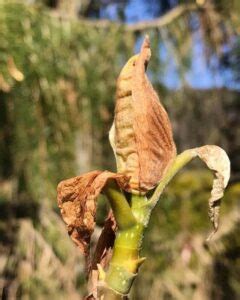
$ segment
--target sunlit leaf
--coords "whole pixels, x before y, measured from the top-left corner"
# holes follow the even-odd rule
[[[106,171],[94,171],[66,180],[59,183],[57,191],[58,191],[58,202],[64,222],[67,224],[68,232],[72,239],[86,256],[89,254],[89,247],[91,235],[95,226],[96,206],[96,199],[109,179],[115,179],[120,187],[124,188],[128,181],[128,179],[123,175],[113,173]]]
[[[219,219],[220,199],[223,197],[224,191],[228,183],[230,176],[230,161],[225,151],[221,148],[217,146],[213,145],[208,145],[194,149],[191,151],[196,151],[197,156],[204,162],[205,162],[209,169],[214,170],[214,177],[212,189],[211,193],[211,197],[209,199],[209,216],[214,228],[214,233],[218,228],[219,223]],[[212,234],[207,238],[210,239]]]
[[[122,70],[118,79],[117,84],[116,104],[114,124],[115,129],[111,129],[110,140],[116,154],[118,172],[123,173],[131,177],[130,184],[132,192],[145,192],[153,188],[159,182],[173,160],[176,154],[175,145],[173,139],[171,125],[168,116],[150,82],[145,74],[147,63],[149,62],[151,54],[150,46],[148,37],[146,37],[141,48],[140,54],[133,56],[126,64]]]

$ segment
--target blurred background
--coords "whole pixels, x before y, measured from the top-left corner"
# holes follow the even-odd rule
[[[115,170],[114,158],[108,142],[108,134],[113,118],[115,85],[120,69],[131,55],[139,50],[142,39],[146,33],[150,35],[152,50],[152,59],[149,65],[148,74],[168,112],[172,123],[178,151],[207,144],[216,144],[224,148],[230,156],[232,167],[231,179],[222,202],[220,229],[211,243],[206,244],[205,240],[211,229],[207,214],[207,204],[213,177],[200,163],[194,162],[177,175],[168,187],[155,210],[145,237],[143,255],[148,257],[142,268],[132,293],[132,299],[197,300],[204,299],[231,300],[240,299],[240,106],[240,2],[236,0],[114,0],[28,0],[16,1],[0,0],[0,294],[3,299],[81,299],[86,290],[84,275],[83,258],[68,236],[56,204],[56,186],[59,181],[94,169]],[[96,235],[103,223],[107,208],[105,200],[101,198],[99,202]]]

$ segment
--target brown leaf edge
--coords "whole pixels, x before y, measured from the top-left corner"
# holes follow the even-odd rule
[[[230,161],[225,151],[221,148],[215,145],[207,145],[199,148],[192,149],[201,160],[206,163],[209,169],[214,170],[214,178],[211,192],[211,196],[209,199],[209,209],[208,213],[214,229],[207,239],[208,242],[217,230],[219,225],[219,216],[221,200],[224,194],[224,191],[228,183],[230,176]]]
[[[98,287],[99,273],[98,266],[101,265],[102,269],[103,269],[108,266],[109,263],[112,256],[112,249],[114,244],[115,238],[115,234],[117,229],[117,225],[113,215],[112,211],[110,211],[108,217],[106,218],[104,226],[98,240],[93,257],[91,264],[91,266],[89,272],[89,278],[88,289],[91,293],[84,299],[97,299],[97,291]]]
[[[134,131],[138,132],[136,139],[139,158],[139,176],[140,188],[145,192],[150,190],[156,186],[161,180],[173,162],[176,156],[176,151],[171,124],[167,113],[158,96],[146,74],[146,69],[151,57],[150,41],[148,36],[145,36],[139,56],[136,62],[136,66],[134,70],[132,92],[135,114],[134,127]]]
[[[131,57],[122,69],[117,81],[116,103],[114,123],[110,131],[109,136],[110,143],[113,149],[116,159],[118,172],[125,174],[130,177],[130,188],[129,192],[137,194],[144,194],[155,187],[160,181],[176,157],[176,148],[173,139],[171,124],[166,111],[162,105],[153,87],[146,74],[146,68],[151,56],[150,43],[147,35],[143,42],[140,53]]]
[[[87,259],[89,258],[90,240],[95,226],[96,206],[96,202],[97,198],[109,179],[114,179],[120,188],[126,189],[128,184],[129,178],[124,175],[114,173],[107,171],[94,171],[72,178],[60,182],[57,188],[58,205],[63,219],[66,224],[69,235]]]

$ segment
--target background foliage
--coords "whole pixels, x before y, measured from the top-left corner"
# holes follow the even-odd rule
[[[0,211],[0,275],[1,297],[6,299],[80,299],[86,290],[82,258],[68,237],[56,206],[56,185],[60,180],[96,168],[114,169],[113,156],[109,147],[107,134],[113,119],[115,82],[122,65],[138,46],[144,34],[149,33],[151,38],[153,57],[149,67],[149,73],[172,121],[175,139],[179,151],[204,144],[218,144],[229,153],[232,164],[232,177],[223,202],[221,229],[212,243],[208,245],[204,242],[209,228],[206,203],[210,190],[212,177],[207,171],[203,171],[198,163],[192,164],[190,170],[182,172],[167,189],[156,210],[146,236],[144,252],[148,259],[141,272],[132,295],[133,299],[238,299],[240,295],[240,281],[239,198],[240,194],[239,171],[239,109],[239,20],[240,10],[238,1],[163,1],[149,1],[151,17],[167,16],[165,25],[148,21],[131,27],[127,15],[129,1],[31,1],[0,1]],[[196,88],[196,82],[205,80],[195,75],[197,57],[194,53],[195,46],[201,49],[207,66],[206,75],[213,84],[206,89]],[[99,207],[98,226],[103,223],[106,202],[101,199]],[[116,13],[114,17],[107,11],[108,5],[113,5]],[[103,21],[100,16],[111,18],[116,22]],[[168,82],[169,77],[176,78],[174,86]],[[214,80],[221,76],[221,86]],[[182,8],[182,13],[176,16]]]

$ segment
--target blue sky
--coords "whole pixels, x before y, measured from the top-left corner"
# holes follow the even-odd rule
[[[239,88],[239,86],[232,83],[231,77],[232,75],[230,71],[219,70],[217,57],[211,57],[209,61],[207,62],[204,55],[204,46],[202,41],[200,32],[196,31],[193,35],[192,62],[190,69],[185,76],[186,83],[194,88],[205,89],[214,87],[218,87],[218,88],[226,86],[230,88]],[[148,1],[142,0],[130,0],[126,6],[125,13],[126,23],[132,23],[147,20],[151,20],[158,16],[161,11],[161,1],[149,0]],[[177,68],[172,55],[166,45],[160,47],[159,54],[163,60],[168,62],[164,74],[160,79],[167,87],[175,89],[180,87],[181,83],[178,75]],[[118,19],[118,7],[122,3],[105,5],[101,10],[100,15],[101,18],[113,20],[113,21]],[[171,0],[171,6],[176,5],[176,0]],[[139,49],[140,43],[136,43],[136,53]]]

